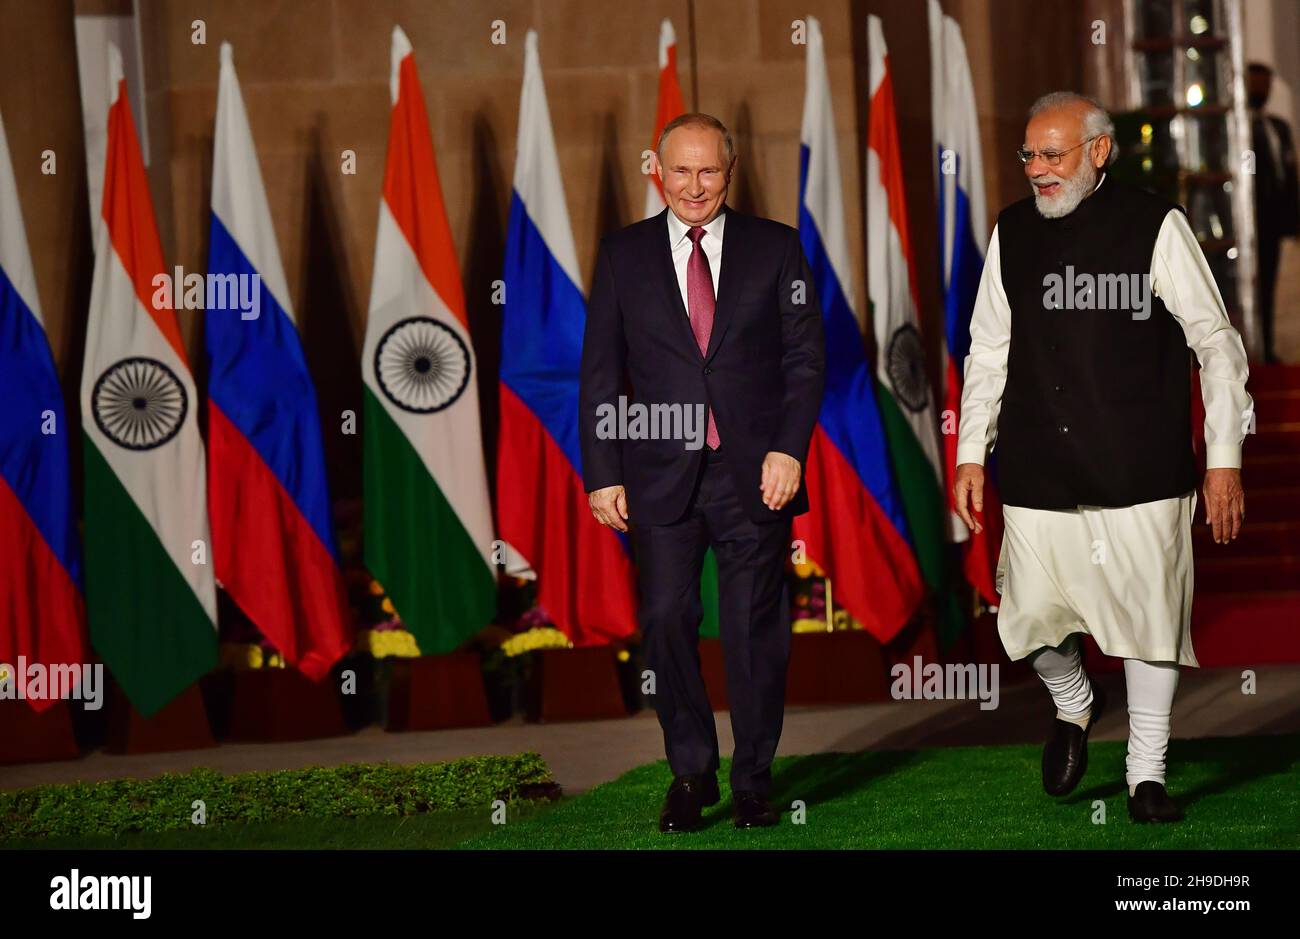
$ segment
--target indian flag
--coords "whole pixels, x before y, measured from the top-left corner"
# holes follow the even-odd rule
[[[655,150],[664,127],[672,120],[685,113],[684,100],[677,73],[677,49],[675,32],[670,19],[664,18],[661,23],[658,44],[658,97],[654,130],[651,138],[650,149]],[[664,197],[661,180],[657,174],[652,172],[648,177],[644,218],[656,216],[665,209],[667,204]]]
[[[86,606],[91,641],[136,709],[151,716],[217,663],[215,582],[210,561],[204,452],[196,420],[197,398],[166,280],[155,280],[165,269],[143,161],[129,104],[119,50],[110,44],[108,60],[111,92],[102,209],[96,225],[96,251],[81,388],[84,441]]]
[[[459,270],[439,182],[429,124],[410,42],[400,27],[393,28],[390,86],[392,109],[363,359],[364,399],[364,551],[367,567],[383,586],[423,654],[450,652],[492,620],[496,603],[492,519],[481,438],[476,367]]]
[[[944,492],[944,474],[933,397],[925,366],[924,351],[917,314],[919,304],[904,194],[904,182],[889,62],[880,17],[868,15],[870,100],[867,142],[866,203],[869,300],[876,341],[881,411],[890,454],[913,547],[927,587],[945,604],[940,639],[949,642],[961,625],[960,611],[953,608],[947,570],[946,545],[954,529]]]

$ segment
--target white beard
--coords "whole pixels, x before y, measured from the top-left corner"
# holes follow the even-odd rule
[[[1057,182],[1062,186],[1056,195],[1048,197],[1040,196],[1037,187],[1031,180],[1031,185],[1037,210],[1044,218],[1057,218],[1065,216],[1074,211],[1083,199],[1095,189],[1098,177],[1098,170],[1091,163],[1084,161],[1072,177],[1065,178],[1049,174],[1038,182]]]

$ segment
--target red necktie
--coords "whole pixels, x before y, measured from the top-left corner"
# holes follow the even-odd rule
[[[706,354],[713,326],[716,303],[710,266],[700,242],[706,231],[701,227],[692,227],[687,231],[693,245],[687,268],[687,287],[688,311],[691,327],[701,354]],[[712,409],[708,409],[706,441],[710,449],[718,449],[720,442]]]

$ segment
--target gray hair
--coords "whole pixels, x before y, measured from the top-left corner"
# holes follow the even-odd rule
[[[678,128],[688,126],[709,128],[717,131],[722,135],[728,167],[734,161],[736,153],[733,137],[730,132],[720,120],[708,114],[699,112],[692,112],[678,116],[666,124],[659,137],[656,147],[656,156],[661,159],[663,145],[670,132]]]
[[[1043,112],[1071,106],[1083,103],[1086,107],[1083,123],[1085,137],[1108,136],[1111,145],[1105,166],[1110,166],[1118,157],[1118,146],[1115,137],[1115,125],[1108,111],[1093,97],[1070,91],[1058,91],[1044,95],[1036,100],[1029,109],[1028,116],[1031,119]]]

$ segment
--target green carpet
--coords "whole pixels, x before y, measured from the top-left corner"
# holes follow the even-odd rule
[[[1169,787],[1188,813],[1186,822],[1170,826],[1135,825],[1126,817],[1123,743],[1092,743],[1089,769],[1079,789],[1061,800],[1044,795],[1039,782],[1040,746],[978,747],[784,757],[775,762],[775,803],[783,810],[779,827],[739,832],[731,824],[726,760],[721,773],[723,802],[707,810],[705,831],[667,837],[656,830],[657,813],[671,776],[665,761],[643,766],[589,792],[555,802],[509,805],[505,825],[493,825],[490,806],[458,808],[401,817],[291,818],[213,828],[103,836],[62,837],[0,843],[0,849],[367,849],[872,849],[876,848],[951,849],[1271,849],[1300,847],[1300,735],[1175,741],[1171,746]],[[805,824],[793,824],[789,806],[798,799],[806,806]],[[1094,799],[1105,802],[1106,824],[1094,824]]]
[[[640,767],[611,782],[517,824],[508,824],[459,845],[471,849],[878,849],[1252,849],[1300,848],[1300,735],[1173,741],[1169,756],[1169,789],[1185,810],[1188,819],[1176,825],[1136,825],[1127,817],[1123,742],[1101,742],[1090,745],[1090,767],[1080,787],[1067,797],[1054,800],[1040,790],[1040,746],[948,748],[917,751],[878,751],[779,758],[774,767],[774,802],[783,812],[776,828],[738,832],[731,823],[726,762],[720,774],[723,801],[705,812],[708,828],[691,834],[662,835],[656,829],[657,812],[671,776],[665,761]],[[806,805],[804,824],[793,824],[789,806],[798,799]],[[1095,799],[1105,803],[1105,824],[1093,824]]]

